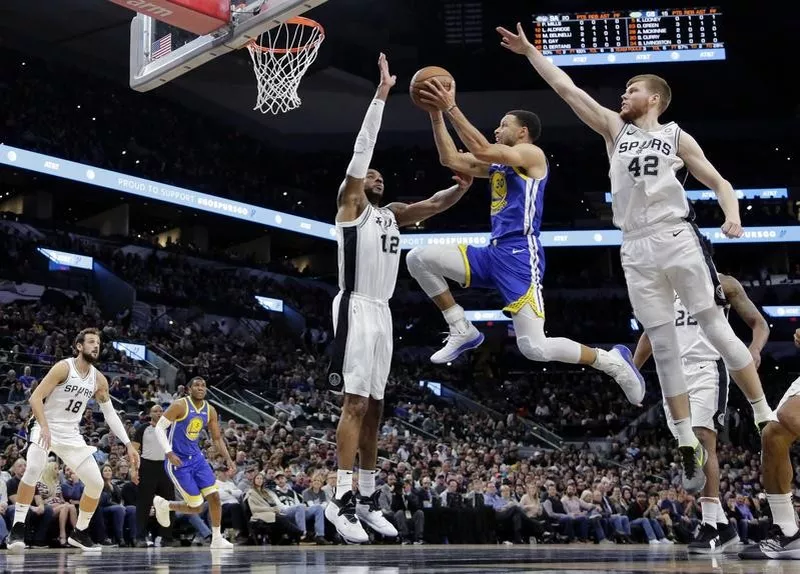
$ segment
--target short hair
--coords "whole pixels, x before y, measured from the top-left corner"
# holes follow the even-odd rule
[[[203,377],[199,376],[194,376],[188,383],[188,387],[192,387],[195,382],[200,381],[206,383],[206,381]]]
[[[515,117],[521,126],[528,129],[530,141],[533,143],[537,141],[541,134],[541,122],[537,114],[526,110],[513,110],[506,113]]]
[[[671,102],[671,89],[666,81],[659,76],[652,74],[642,74],[632,77],[626,84],[626,88],[632,84],[639,81],[644,82],[649,91],[659,95],[660,99],[660,107],[659,112],[662,113],[666,110]]]
[[[76,350],[78,344],[84,344],[87,335],[96,335],[99,339],[101,336],[100,331],[96,328],[87,328],[80,331],[77,335],[74,340],[73,346]]]

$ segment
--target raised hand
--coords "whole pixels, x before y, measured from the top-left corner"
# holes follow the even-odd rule
[[[379,86],[385,87],[388,89],[392,88],[396,83],[396,76],[391,74],[389,70],[389,64],[385,54],[384,53],[380,53],[378,64],[380,72],[380,81]]]
[[[472,184],[474,179],[472,175],[466,174],[456,173],[452,178],[457,184],[461,190],[467,190]]]
[[[525,55],[530,51],[535,49],[534,47],[527,38],[521,24],[518,22],[516,26],[517,34],[514,33],[502,27],[497,27],[496,30],[502,37],[501,46],[515,53]]]

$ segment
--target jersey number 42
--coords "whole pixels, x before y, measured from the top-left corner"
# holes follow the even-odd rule
[[[641,162],[639,156],[634,157],[630,162],[628,166],[628,171],[635,177],[640,177],[643,171],[645,176],[656,176],[658,173],[658,166],[659,160],[658,156],[648,155],[641,159]]]

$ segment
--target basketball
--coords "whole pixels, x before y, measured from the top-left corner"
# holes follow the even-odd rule
[[[449,89],[454,80],[452,76],[446,69],[436,66],[427,66],[417,71],[412,78],[409,90],[411,99],[413,103],[424,110],[429,112],[436,111],[436,108],[423,104],[419,98],[419,93],[424,87],[424,83],[428,80],[435,78],[439,80],[445,89]]]

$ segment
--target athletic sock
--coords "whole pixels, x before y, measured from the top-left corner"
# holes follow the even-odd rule
[[[765,421],[773,419],[773,412],[768,403],[764,395],[761,396],[761,397],[753,401],[749,401],[753,410],[755,422],[757,425]]]
[[[353,470],[347,470],[337,469],[337,484],[335,496],[337,500],[341,499],[346,493],[352,491],[352,486]]]
[[[702,523],[710,525],[716,528],[720,506],[720,502],[718,498],[708,497],[704,497],[700,499],[700,503],[702,512]]]
[[[466,320],[464,308],[457,304],[441,312],[451,329],[459,333],[464,333],[469,329],[470,325],[469,321]]]
[[[767,500],[773,516],[773,523],[781,528],[784,535],[790,537],[795,535],[798,531],[796,515],[793,505],[793,496],[791,492],[784,494],[766,494]]]
[[[80,509],[75,528],[79,530],[84,530],[88,527],[91,520],[93,516],[94,512],[88,512]]]
[[[370,497],[375,491],[375,478],[376,470],[369,470],[359,469],[358,482],[359,480],[359,495],[363,497]]]
[[[18,523],[25,523],[27,515],[29,511],[30,505],[28,504],[16,503],[15,507],[15,511],[13,524],[15,525]]]
[[[678,441],[679,447],[689,446],[693,448],[696,448],[699,442],[692,429],[690,417],[684,419],[676,420],[675,423],[676,434],[678,435]]]

